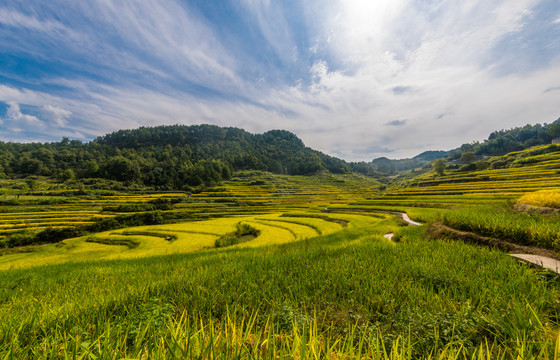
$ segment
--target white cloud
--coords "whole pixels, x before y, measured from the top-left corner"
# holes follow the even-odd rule
[[[4,8],[0,8],[0,24],[5,26],[26,28],[27,29],[49,32],[55,30],[61,30],[65,27],[59,22],[50,20],[44,21],[40,20],[35,17],[24,14],[10,9]]]
[[[236,58],[227,52],[213,29],[191,11],[182,6],[178,1],[169,1],[164,4],[159,1],[151,0],[139,2],[111,2],[101,1],[79,3],[83,14],[88,14],[88,19],[101,28],[106,27],[111,29],[112,37],[117,37],[132,50],[128,51],[116,49],[107,60],[122,64],[125,69],[132,67],[142,71],[148,71],[172,81],[175,76],[197,83],[230,89],[238,80],[235,74]],[[157,67],[146,61],[145,57],[156,58],[158,62]],[[127,63],[121,63],[123,53],[127,58]],[[111,41],[111,39],[98,38],[96,40]],[[89,36],[100,37],[95,33],[90,33]]]
[[[269,45],[273,47],[276,53],[284,62],[288,63],[297,61],[297,47],[294,41],[290,28],[283,12],[281,4],[275,1],[265,0],[242,0],[241,2],[251,15],[247,20],[256,22],[262,34],[266,39]]]
[[[317,61],[309,70],[315,82],[307,89],[295,88],[281,95],[274,93],[269,101],[293,110],[307,120],[308,127],[300,125],[298,131],[310,145],[353,159],[365,159],[383,154],[366,153],[373,144],[394,150],[393,157],[411,156],[420,151],[435,147],[450,148],[487,136],[492,130],[537,122],[549,121],[558,114],[553,98],[540,96],[544,90],[555,85],[550,79],[557,78],[558,68],[547,69],[526,77],[516,76],[496,78],[489,69],[482,68],[482,60],[501,38],[513,32],[521,31],[532,6],[537,2],[533,0],[524,0],[516,2],[457,1],[441,2],[430,8],[418,8],[412,1],[355,2],[341,2],[324,13],[322,33],[324,46],[329,46],[337,64],[332,70],[326,61]],[[404,126],[383,128],[383,124],[405,117],[408,121]],[[415,90],[400,97],[394,88],[410,88]],[[317,133],[317,127],[328,131]],[[342,132],[337,129],[344,123]]]
[[[69,111],[55,106],[49,105],[45,105],[42,107],[44,114],[44,116],[51,121],[54,125],[59,127],[63,127],[67,125],[67,121],[72,113]]]
[[[354,0],[308,1],[303,5],[309,41],[301,53],[310,55],[308,78],[267,88],[268,82],[243,78],[248,66],[244,61],[250,57],[223,43],[216,29],[193,10],[176,1],[111,2],[99,1],[73,3],[92,28],[38,19],[0,8],[0,21],[3,25],[44,31],[97,65],[118,79],[108,85],[97,79],[50,78],[48,84],[64,86],[80,96],[75,98],[0,85],[0,101],[10,104],[11,117],[27,123],[40,119],[22,113],[19,104],[34,106],[50,126],[44,131],[59,136],[64,131],[91,137],[122,128],[133,128],[143,125],[211,123],[226,126],[235,126],[258,132],[278,127],[295,132],[309,146],[352,160],[368,160],[376,156],[402,157],[411,156],[428,149],[448,149],[486,136],[493,130],[539,122],[550,122],[558,117],[557,92],[545,90],[557,88],[560,77],[560,60],[553,61],[550,66],[530,73],[496,77],[491,64],[483,63],[496,45],[508,34],[521,32],[537,0],[451,1],[437,0],[428,5],[410,0]],[[294,62],[295,46],[294,34],[279,4],[268,0],[243,0],[242,4],[249,12],[248,22],[256,26],[285,63]],[[188,89],[191,84],[220,92],[225,99],[200,96]],[[80,46],[65,41],[62,32],[73,33]]]
[[[8,107],[5,120],[9,121],[12,125],[20,127],[21,126],[33,126],[42,128],[44,126],[43,122],[36,117],[31,115],[23,114],[18,103],[14,102],[8,102]]]

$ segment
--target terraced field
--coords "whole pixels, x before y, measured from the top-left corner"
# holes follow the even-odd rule
[[[560,183],[560,148],[547,146],[485,160],[485,170],[465,171],[449,168],[442,177],[430,171],[415,177],[395,180],[382,192],[378,181],[357,175],[318,174],[313,176],[290,177],[258,172],[239,173],[230,181],[199,193],[99,190],[92,188],[60,189],[53,183],[26,193],[5,192],[0,207],[0,244],[23,229],[34,233],[48,227],[110,225],[109,230],[93,231],[55,243],[0,250],[0,358],[143,358],[406,359],[560,359],[560,281],[557,275],[520,264],[503,251],[430,236],[426,226],[410,227],[390,211],[406,212],[412,219],[560,254],[560,215],[519,210],[516,204],[523,194],[543,206],[538,194],[553,200]],[[122,224],[148,214],[152,225],[130,226]],[[395,233],[394,241],[383,238],[386,233]]]
[[[102,232],[63,241],[55,244],[36,247],[32,251],[8,255],[0,257],[0,270],[11,269],[79,261],[121,259],[174,254],[213,249],[217,239],[235,231],[238,224],[248,224],[260,232],[258,236],[250,241],[240,243],[235,247],[258,247],[283,244],[307,239],[321,235],[329,235],[357,222],[362,227],[379,221],[371,217],[351,215],[333,217],[312,213],[284,213],[253,216],[236,216],[210,220],[162,225],[133,227]]]
[[[7,235],[22,230],[36,231],[51,227],[56,228],[72,226],[80,224],[85,225],[94,223],[99,220],[129,213],[116,211],[119,205],[125,204],[129,207],[141,206],[159,198],[171,198],[184,196],[184,193],[165,193],[132,195],[124,193],[117,195],[105,192],[93,192],[86,194],[79,190],[49,191],[42,190],[34,194],[5,196],[0,202],[0,240]],[[115,208],[105,212],[105,208]]]
[[[490,158],[484,161],[484,167],[490,167],[485,170],[463,172],[459,171],[447,171],[443,176],[439,176],[432,172],[427,173],[418,177],[411,181],[405,181],[391,190],[392,195],[407,196],[440,195],[485,194],[491,195],[498,194],[517,196],[527,192],[539,190],[551,190],[560,188],[560,145],[548,145],[511,153],[501,157]]]
[[[199,194],[179,193],[140,193],[136,194],[91,190],[54,190],[44,189],[32,191],[25,195],[9,195],[0,200],[0,241],[9,234],[23,230],[37,231],[50,227],[62,227],[92,224],[101,219],[128,215],[135,212],[155,210],[166,200],[174,202],[161,211],[172,215],[178,219],[193,220],[252,214],[262,214],[281,211],[324,207],[329,204],[344,203],[376,191],[379,185],[378,181],[355,175],[339,175],[323,174],[312,178],[301,176],[274,176],[262,172],[245,173],[220,187],[214,188]],[[158,204],[157,199],[163,200]],[[53,188],[59,184],[52,184]]]

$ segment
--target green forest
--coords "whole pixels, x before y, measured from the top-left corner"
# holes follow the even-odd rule
[[[253,134],[241,129],[230,127],[226,128],[210,125],[144,127],[132,130],[119,130],[86,143],[65,138],[58,142],[46,143],[22,143],[0,142],[0,177],[11,178],[41,176],[61,180],[98,178],[151,187],[157,190],[188,190],[202,186],[213,186],[230,178],[233,171],[248,170],[261,170],[277,174],[306,175],[322,171],[338,174],[355,172],[379,178],[416,168],[430,165],[433,160],[445,157],[449,160],[458,160],[463,152],[473,152],[479,156],[493,156],[521,150],[537,145],[548,144],[556,136],[560,135],[560,119],[549,125],[532,125],[493,132],[484,142],[474,142],[450,151],[427,151],[410,159],[392,160],[385,158],[374,159],[370,162],[347,162],[307,147],[296,135],[284,130],[274,130],[259,134]]]
[[[299,138],[287,131],[275,130],[255,135],[238,128],[223,128],[210,125],[176,126],[145,127],[134,130],[121,130],[98,138],[87,143],[65,138],[59,142],[22,144],[0,142],[0,175],[7,177],[46,176],[62,180],[92,178],[99,178],[151,186],[157,189],[186,189],[202,185],[211,186],[229,178],[232,171],[252,169],[267,171],[278,174],[302,175],[324,170],[334,173],[350,173],[350,167],[343,161],[306,147]]]

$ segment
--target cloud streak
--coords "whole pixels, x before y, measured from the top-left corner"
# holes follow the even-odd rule
[[[436,1],[427,6],[411,0],[310,1],[298,5],[261,0],[247,0],[217,4],[186,1],[111,2],[99,0],[84,2],[53,0],[45,4],[33,0],[24,8],[19,1],[7,0],[0,8],[0,65],[0,100],[6,108],[0,133],[4,140],[30,139],[55,141],[60,135],[88,139],[122,128],[167,124],[211,123],[259,132],[281,127],[294,132],[309,146],[349,160],[368,160],[376,156],[403,157],[431,149],[448,149],[473,140],[481,140],[494,130],[532,123],[553,121],[559,116],[557,82],[560,77],[560,26],[555,25],[560,6],[553,0]],[[546,61],[537,61],[538,55],[546,53]],[[41,136],[34,131],[42,125]],[[540,27],[546,21],[551,28]]]

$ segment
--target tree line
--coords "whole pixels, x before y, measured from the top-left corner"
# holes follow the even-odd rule
[[[463,153],[471,152],[479,156],[500,156],[515,151],[520,151],[534,146],[550,144],[553,138],[560,137],[560,117],[551,124],[546,124],[527,125],[506,130],[501,130],[492,132],[487,139],[482,142],[475,142],[463,145],[459,148],[452,151],[449,156],[450,159],[460,159]]]
[[[86,143],[65,138],[58,142],[48,143],[20,143],[0,142],[0,177],[21,177],[34,175],[52,177],[61,180],[92,178],[100,178],[144,185],[160,189],[180,189],[205,185],[212,186],[231,176],[232,171],[243,170],[261,170],[279,174],[302,175],[323,171],[338,173],[351,172],[350,167],[346,162],[306,147],[300,139],[288,131],[278,130],[269,131],[263,134],[252,134],[237,128],[226,128],[210,125],[198,125],[190,126],[175,125],[171,126],[145,127],[133,130],[120,130]]]

